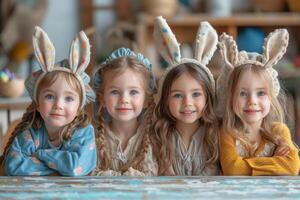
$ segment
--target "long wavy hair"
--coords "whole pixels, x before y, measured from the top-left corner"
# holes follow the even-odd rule
[[[4,149],[3,155],[0,158],[0,163],[2,164],[5,158],[14,139],[17,135],[30,128],[38,129],[41,128],[44,123],[44,121],[37,109],[38,105],[38,102],[33,101],[27,108],[25,112],[22,117],[21,121],[16,127],[8,141]],[[80,97],[82,102],[81,93],[81,89],[79,81],[75,77],[75,76],[69,73],[61,71],[54,71],[46,74],[40,82],[37,89],[37,94],[39,94],[42,89],[50,86],[60,77],[64,78],[71,87],[76,91],[77,91]],[[81,109],[71,123],[70,123],[63,128],[60,133],[62,138],[66,140],[70,139],[76,128],[80,128],[85,126],[91,122],[91,118],[85,113],[85,109]]]
[[[215,98],[214,89],[205,71],[198,66],[192,63],[184,63],[170,70],[168,74],[167,74],[163,83],[159,101],[155,108],[154,114],[155,116],[154,129],[154,133],[151,138],[154,147],[154,153],[159,165],[158,175],[174,175],[169,171],[175,159],[175,151],[171,139],[175,131],[176,120],[170,112],[168,102],[172,85],[176,79],[178,79],[182,74],[187,73],[191,75],[195,80],[199,82],[203,89],[206,97],[206,103],[203,109],[201,118],[199,119],[201,126],[204,126],[205,134],[199,145],[203,146],[204,151],[202,155],[198,155],[203,157],[204,168],[217,162],[219,157],[218,141],[218,121],[214,110]]]
[[[281,106],[281,102],[285,102],[285,96],[282,90],[277,98],[272,89],[272,78],[268,72],[263,68],[259,66],[252,64],[246,64],[237,67],[234,69],[229,78],[228,88],[226,92],[227,96],[227,99],[225,107],[225,112],[223,120],[223,129],[227,133],[232,134],[234,138],[240,140],[247,150],[249,154],[249,156],[253,156],[255,151],[255,147],[247,138],[245,134],[247,131],[247,123],[243,121],[236,111],[236,103],[239,93],[238,88],[240,77],[245,74],[250,72],[255,76],[259,78],[265,82],[267,90],[267,94],[270,100],[271,106],[270,111],[266,117],[262,121],[261,127],[260,128],[262,137],[270,141],[276,145],[280,142],[284,142],[282,137],[279,135],[274,135],[271,130],[273,122],[285,122],[285,109]]]
[[[98,161],[97,167],[94,171],[95,174],[98,171],[112,169],[112,157],[108,148],[105,135],[105,124],[107,123],[105,117],[107,114],[104,103],[104,90],[107,79],[105,79],[106,74],[113,73],[113,78],[115,78],[126,70],[130,69],[137,73],[142,75],[145,87],[146,97],[146,102],[147,106],[145,109],[142,118],[144,119],[139,123],[145,123],[145,129],[142,141],[139,147],[138,146],[139,151],[131,162],[125,163],[119,170],[123,172],[127,171],[129,167],[131,167],[140,171],[143,171],[142,167],[142,163],[150,147],[150,142],[149,135],[151,127],[152,121],[153,112],[155,105],[153,95],[155,93],[156,89],[153,77],[152,72],[147,69],[143,64],[136,60],[136,58],[128,56],[115,59],[103,66],[98,72],[103,81],[101,85],[96,93],[96,104],[97,109],[94,118],[96,130],[96,140],[98,155],[99,160]]]

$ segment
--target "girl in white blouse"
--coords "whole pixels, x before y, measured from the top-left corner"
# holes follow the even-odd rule
[[[214,112],[215,96],[215,83],[212,75],[206,65],[215,51],[218,40],[217,34],[208,22],[201,22],[196,41],[195,58],[191,59],[187,58],[181,58],[179,46],[174,35],[164,19],[161,17],[157,17],[154,24],[154,35],[156,44],[161,54],[170,65],[166,70],[160,79],[158,91],[158,102],[155,109],[155,113],[154,134],[151,138],[153,143],[155,156],[157,159],[159,168],[158,175],[174,175],[178,176],[199,175],[218,175],[220,172],[218,146],[218,121]]]
[[[95,113],[96,133],[96,141],[98,156],[97,166],[92,175],[113,176],[125,175],[130,176],[148,176],[157,174],[157,165],[152,155],[152,147],[150,143],[149,135],[153,112],[154,105],[153,94],[156,88],[151,64],[148,59],[141,54],[136,53],[127,48],[120,48],[113,52],[95,71],[94,76],[93,85],[97,95],[94,113]]]

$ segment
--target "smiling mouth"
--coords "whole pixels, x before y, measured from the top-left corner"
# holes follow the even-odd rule
[[[197,111],[184,111],[180,112],[181,114],[188,115],[195,113]]]
[[[50,114],[50,116],[55,117],[63,117],[65,115],[57,114]]]
[[[129,108],[117,108],[116,110],[120,112],[124,112],[131,111],[133,109]]]
[[[256,113],[260,112],[260,110],[244,110],[245,113],[249,114]]]

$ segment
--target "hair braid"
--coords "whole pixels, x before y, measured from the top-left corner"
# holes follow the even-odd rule
[[[62,137],[65,141],[66,140],[70,139],[76,128],[81,128],[85,126],[91,122],[91,119],[83,110],[79,112],[78,116],[76,116],[72,122],[65,127],[62,131]]]
[[[100,163],[100,159],[98,159],[97,170],[107,170],[112,167],[112,161],[109,153],[109,149],[108,149],[106,140],[105,135],[105,128],[104,124],[105,124],[104,114],[105,108],[104,109],[101,105],[99,108],[101,113],[98,117],[96,135],[96,143],[98,147],[97,149],[98,153],[98,158],[102,158]]]
[[[149,105],[145,114],[145,124],[146,122],[145,132],[143,136],[143,138],[139,148],[137,149],[140,149],[138,154],[136,156],[132,161],[133,162],[128,163],[123,166],[122,165],[121,171],[123,172],[127,171],[129,167],[131,167],[138,170],[143,172],[143,166],[142,161],[145,159],[146,155],[147,154],[151,144],[149,135],[151,130],[153,117],[153,112],[155,105],[154,99],[152,95],[151,94],[148,98]]]
[[[41,125],[41,118],[39,114],[36,110],[36,105],[33,101],[26,109],[26,110],[22,117],[21,121],[16,127],[12,133],[4,149],[4,151],[1,157],[0,158],[0,163],[1,165],[3,161],[7,155],[8,151],[16,136],[22,132],[23,131],[30,128],[32,126],[36,127]]]

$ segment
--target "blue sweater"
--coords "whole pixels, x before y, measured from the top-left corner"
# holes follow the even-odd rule
[[[10,148],[5,160],[5,175],[17,175],[21,176],[28,175],[49,175],[56,172],[64,176],[80,176],[89,174],[96,166],[97,156],[95,144],[95,137],[92,125],[87,125],[86,127],[75,130],[73,134],[69,140],[63,141],[61,147],[55,147],[49,142],[47,131],[44,126],[39,129],[35,129],[31,128],[17,135]]]

